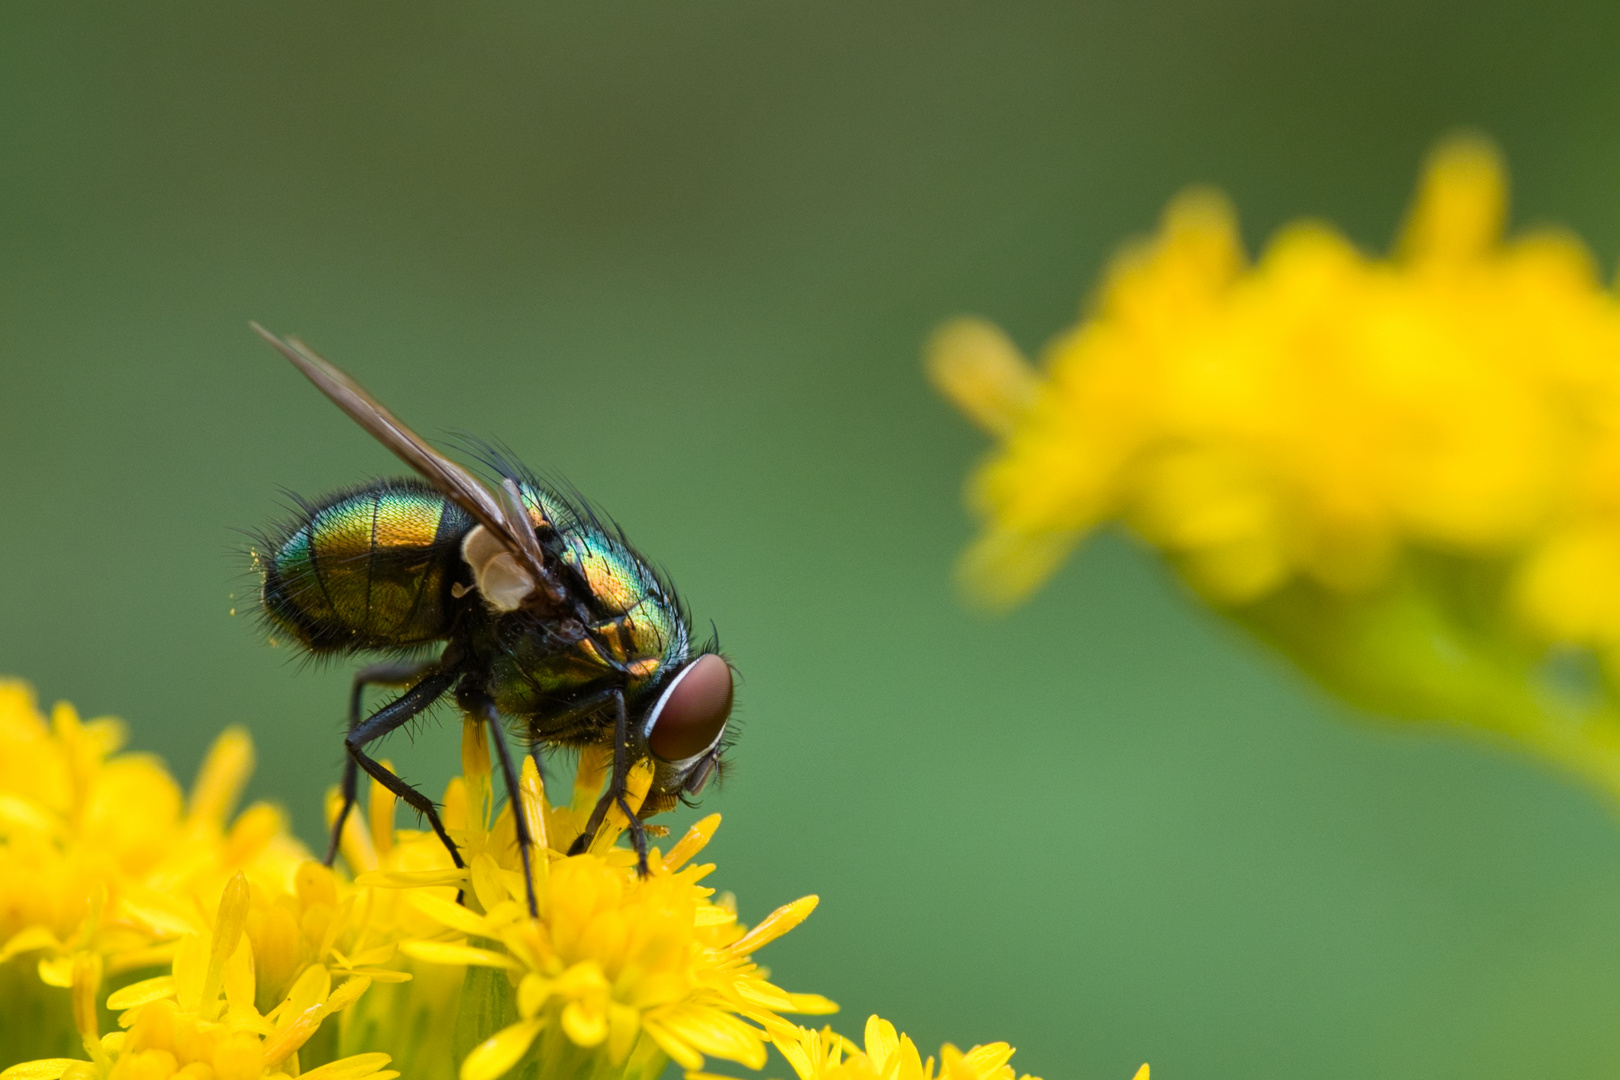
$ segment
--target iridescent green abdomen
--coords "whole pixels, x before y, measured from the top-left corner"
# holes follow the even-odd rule
[[[443,638],[449,630],[453,586],[466,578],[459,545],[473,524],[466,514],[429,485],[415,481],[387,480],[342,493],[303,508],[299,516],[267,540],[268,550],[257,555],[262,564],[264,611],[271,622],[317,653],[407,648]]]

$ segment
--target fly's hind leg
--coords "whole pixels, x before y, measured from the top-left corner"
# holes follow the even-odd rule
[[[629,773],[632,762],[628,737],[628,716],[622,692],[616,689],[604,695],[612,701],[614,709],[614,754],[612,774],[607,789],[598,801],[584,830],[570,848],[570,855],[579,854],[588,849],[602,825],[610,807],[617,805],[625,815],[633,846],[637,854],[639,873],[645,877],[648,873],[646,831],[643,823],[630,807],[626,797]]]
[[[361,725],[361,710],[364,691],[367,686],[407,686],[429,672],[434,666],[433,660],[408,663],[380,663],[366,666],[356,672],[352,682],[347,725],[347,732],[354,732]],[[346,755],[340,790],[342,801],[340,809],[332,827],[329,846],[324,859],[324,864],[331,867],[338,851],[344,824],[356,801],[358,766],[352,755]]]
[[[450,854],[454,865],[460,869],[464,864],[454,843],[448,835],[432,801],[415,788],[365,753],[368,744],[402,726],[425,710],[447,691],[458,677],[458,673],[439,671],[428,675],[394,701],[380,709],[346,736],[345,744],[352,761],[361,769],[425,818]]]

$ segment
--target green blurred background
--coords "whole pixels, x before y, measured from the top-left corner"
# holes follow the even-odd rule
[[[1051,1079],[1122,1080],[1144,1059],[1160,1078],[1599,1077],[1620,1068],[1620,833],[1609,810],[1562,779],[1477,745],[1358,722],[1182,598],[1157,565],[1115,537],[1093,543],[1032,605],[998,621],[962,611],[947,585],[951,561],[971,532],[957,493],[983,442],[927,390],[918,347],[937,320],[966,310],[995,317],[1031,348],[1067,324],[1101,261],[1186,182],[1218,182],[1237,198],[1252,243],[1298,213],[1326,214],[1374,248],[1390,237],[1425,148],[1448,127],[1476,124],[1501,140],[1515,172],[1517,220],[1567,220],[1608,260],[1620,244],[1620,10],[1611,5],[1434,3],[903,3],[712,0],[539,3],[9,3],[0,24],[0,664],[92,713],[117,712],[185,777],[222,724],[247,723],[261,748],[254,794],[280,799],[314,840],[320,793],[337,775],[345,669],[303,670],[231,607],[246,607],[239,535],[278,513],[278,484],[309,495],[397,468],[246,329],[249,317],[307,337],[428,434],[458,428],[506,439],[531,465],[558,470],[600,501],[673,576],[745,672],[736,773],[704,806],[727,815],[715,851],[747,918],[810,890],[825,898],[812,922],[766,954],[781,982],[841,1000],[846,1032],[878,1009],[927,1045],[1009,1039],[1023,1067]],[[388,748],[407,774],[437,789],[454,763],[454,727],[433,726]]]

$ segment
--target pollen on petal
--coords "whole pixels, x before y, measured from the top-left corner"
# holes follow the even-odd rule
[[[785,934],[804,921],[814,910],[819,903],[819,897],[810,895],[783,906],[770,913],[756,926],[734,944],[733,948],[739,952],[752,952]]]

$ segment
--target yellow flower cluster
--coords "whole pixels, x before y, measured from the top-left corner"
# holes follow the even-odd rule
[[[941,1051],[938,1066],[874,1016],[864,1052],[834,1034],[799,1028],[783,1015],[834,1012],[825,997],[787,992],[770,982],[752,954],[801,923],[817,905],[813,895],[783,906],[750,929],[738,923],[734,901],[702,883],[715,867],[693,862],[719,826],[718,815],[700,820],[664,854],[654,848],[647,877],[617,840],[628,822],[616,809],[586,853],[564,855],[584,827],[611,764],[602,751],[582,752],[570,804],[549,803],[533,760],[524,760],[519,806],[495,804],[486,731],[472,720],[463,723],[462,771],[445,792],[444,821],[468,863],[458,869],[432,833],[395,827],[395,796],[373,783],[364,815],[347,818],[340,846],[353,881],[311,860],[268,805],[230,816],[253,760],[246,734],[232,730],[217,742],[188,801],[155,759],[118,753],[123,728],[111,719],[83,722],[63,704],[46,721],[23,683],[0,682],[0,911],[8,937],[0,972],[0,1076],[5,1080],[414,1080],[492,1080],[510,1074],[547,1080],[654,1080],[672,1060],[695,1078],[711,1057],[759,1070],[772,1043],[807,1080],[1014,1080],[1007,1044]],[[528,915],[513,814],[522,811],[534,838],[538,919]],[[23,1020],[56,1041],[53,1055],[35,1057],[18,1031]],[[645,767],[632,776],[629,806],[638,807],[651,781]]]
[[[548,803],[532,759],[523,764],[520,807],[538,844],[535,864],[539,918],[528,916],[511,803],[495,805],[486,732],[470,720],[463,727],[463,772],[445,792],[444,821],[468,862],[457,869],[432,833],[396,828],[394,796],[372,784],[365,814],[349,816],[340,844],[353,881],[309,859],[272,808],[255,806],[231,821],[231,809],[252,765],[247,736],[229,731],[215,746],[188,801],[152,758],[117,753],[122,729],[112,720],[82,721],[65,705],[42,717],[26,685],[3,682],[0,693],[0,910],[8,920],[0,1018],[27,1018],[55,1042],[12,1038],[0,1043],[4,1080],[383,1080],[398,1075],[490,1080],[512,1073],[552,1080],[654,1080],[669,1060],[695,1071],[714,1058],[758,1070],[769,1046],[811,1037],[783,1016],[832,1012],[832,1002],[774,986],[752,956],[811,914],[815,896],[784,906],[750,929],[738,922],[734,902],[702,883],[715,867],[693,862],[719,826],[717,815],[700,820],[664,854],[654,849],[646,878],[617,840],[627,822],[616,810],[587,853],[564,855],[585,824],[610,763],[603,752],[582,753],[572,803]],[[1005,1046],[941,1057],[951,1080],[1012,1080]],[[630,807],[644,797],[651,775],[644,769],[632,776]]]
[[[1504,243],[1505,177],[1495,154],[1482,142],[1448,142],[1432,159],[1393,259],[1372,259],[1322,222],[1285,227],[1254,266],[1245,258],[1231,208],[1213,192],[1192,191],[1170,205],[1159,237],[1124,252],[1110,269],[1089,318],[1050,347],[1042,378],[1024,368],[994,331],[978,323],[948,327],[937,344],[932,366],[949,392],[1006,438],[1001,451],[973,483],[973,500],[989,527],[969,559],[973,579],[998,600],[1016,599],[1038,583],[1078,538],[1107,519],[1124,519],[1147,540],[1181,557],[1192,580],[1218,602],[1241,605],[1302,577],[1336,590],[1362,590],[1384,578],[1403,546],[1517,556],[1522,608],[1551,636],[1620,643],[1620,308],[1585,249],[1568,233],[1543,229]]]
[[[341,1011],[369,988],[370,977],[352,972],[334,988],[331,970],[319,963],[308,963],[283,993],[269,992],[276,1005],[262,1013],[255,1003],[268,995],[258,959],[297,949],[292,942],[263,944],[249,932],[250,920],[265,928],[267,914],[284,909],[255,902],[252,887],[239,872],[226,886],[211,925],[199,926],[179,939],[169,975],[160,975],[124,986],[104,998],[107,1010],[117,1013],[120,1030],[101,1035],[97,1007],[101,989],[100,968],[93,953],[76,955],[70,986],[75,1024],[91,1060],[46,1059],[15,1066],[3,1074],[13,1080],[98,1080],[103,1077],[136,1080],[254,1080],[304,1075],[329,1080],[389,1080],[399,1073],[385,1070],[390,1055],[377,1053],[348,1057],[300,1074],[296,1056],[328,1016]],[[300,898],[312,922],[334,914],[329,872],[312,874],[314,895]],[[330,941],[332,926],[323,933]]]
[[[1110,266],[1084,320],[1049,346],[1037,372],[994,326],[967,319],[943,327],[929,352],[934,382],[1000,444],[969,484],[969,500],[985,526],[961,567],[969,588],[993,607],[1027,596],[1087,533],[1116,520],[1167,555],[1201,597],[1279,646],[1338,692],[1397,714],[1462,720],[1524,739],[1620,788],[1612,684],[1620,673],[1620,302],[1577,237],[1548,227],[1505,239],[1506,177],[1495,150],[1478,138],[1453,138],[1432,155],[1393,255],[1373,258],[1321,221],[1284,227],[1252,264],[1243,250],[1232,208],[1216,193],[1194,190],[1171,202],[1158,235],[1125,249]],[[1599,746],[1536,713],[1536,671],[1552,646],[1588,649],[1601,660]]]
[[[71,706],[60,704],[44,717],[25,683],[0,681],[0,983],[10,992],[37,980],[53,987],[71,987],[75,970],[111,977],[172,962],[181,940],[215,910],[228,881],[239,874],[260,888],[280,893],[290,887],[298,863],[307,856],[287,834],[282,813],[261,803],[230,819],[253,762],[251,743],[239,729],[226,732],[213,745],[188,800],[158,761],[145,755],[116,753],[125,739],[122,724],[107,718],[83,722]],[[48,1048],[38,1016],[16,1007],[0,1008],[0,1048]]]
[[[470,967],[499,973],[484,985],[509,986],[516,1015],[465,1054],[460,1080],[496,1080],[529,1056],[546,1077],[609,1075],[654,1080],[668,1059],[697,1070],[708,1055],[758,1069],[765,1061],[765,1027],[785,1024],[779,1013],[827,1013],[836,1007],[821,996],[787,993],[766,981],[750,954],[803,921],[817,903],[811,896],[779,909],[750,931],[741,926],[729,898],[715,903],[713,889],[699,884],[715,867],[689,864],[720,824],[718,814],[701,820],[665,855],[654,851],[646,878],[639,875],[634,854],[614,843],[628,822],[614,810],[587,852],[563,856],[583,829],[610,764],[610,755],[595,748],[582,752],[571,805],[550,806],[532,757],[524,759],[520,783],[524,813],[540,854],[534,863],[539,919],[527,916],[526,891],[516,856],[516,830],[510,802],[490,821],[493,799],[488,745],[480,725],[466,720],[463,730],[463,773],[446,799],[446,825],[467,857],[468,869],[429,878],[412,870],[363,876],[360,882],[404,887],[456,877],[463,901],[414,888],[409,904],[436,925],[432,933],[404,941],[402,952],[423,963]],[[638,807],[650,784],[651,770],[642,766],[631,776],[630,806]]]
[[[330,1014],[343,1010],[375,980],[407,979],[401,972],[367,966],[391,960],[395,948],[369,931],[366,908],[287,834],[282,813],[263,803],[230,819],[254,756],[246,733],[232,729],[215,741],[188,800],[158,761],[146,755],[117,753],[124,739],[122,724],[106,718],[85,722],[67,705],[57,705],[47,720],[26,684],[0,681],[0,927],[7,934],[0,959],[6,998],[0,1005],[0,1048],[13,1062],[33,1051],[83,1049],[90,1061],[56,1057],[15,1065],[4,1075],[15,1077],[219,1078],[233,1080],[298,1074],[297,1054]],[[306,1075],[353,1080],[378,1074],[389,1057],[376,1054],[331,1064]],[[116,1030],[106,1031],[103,1019],[114,1014]]]

